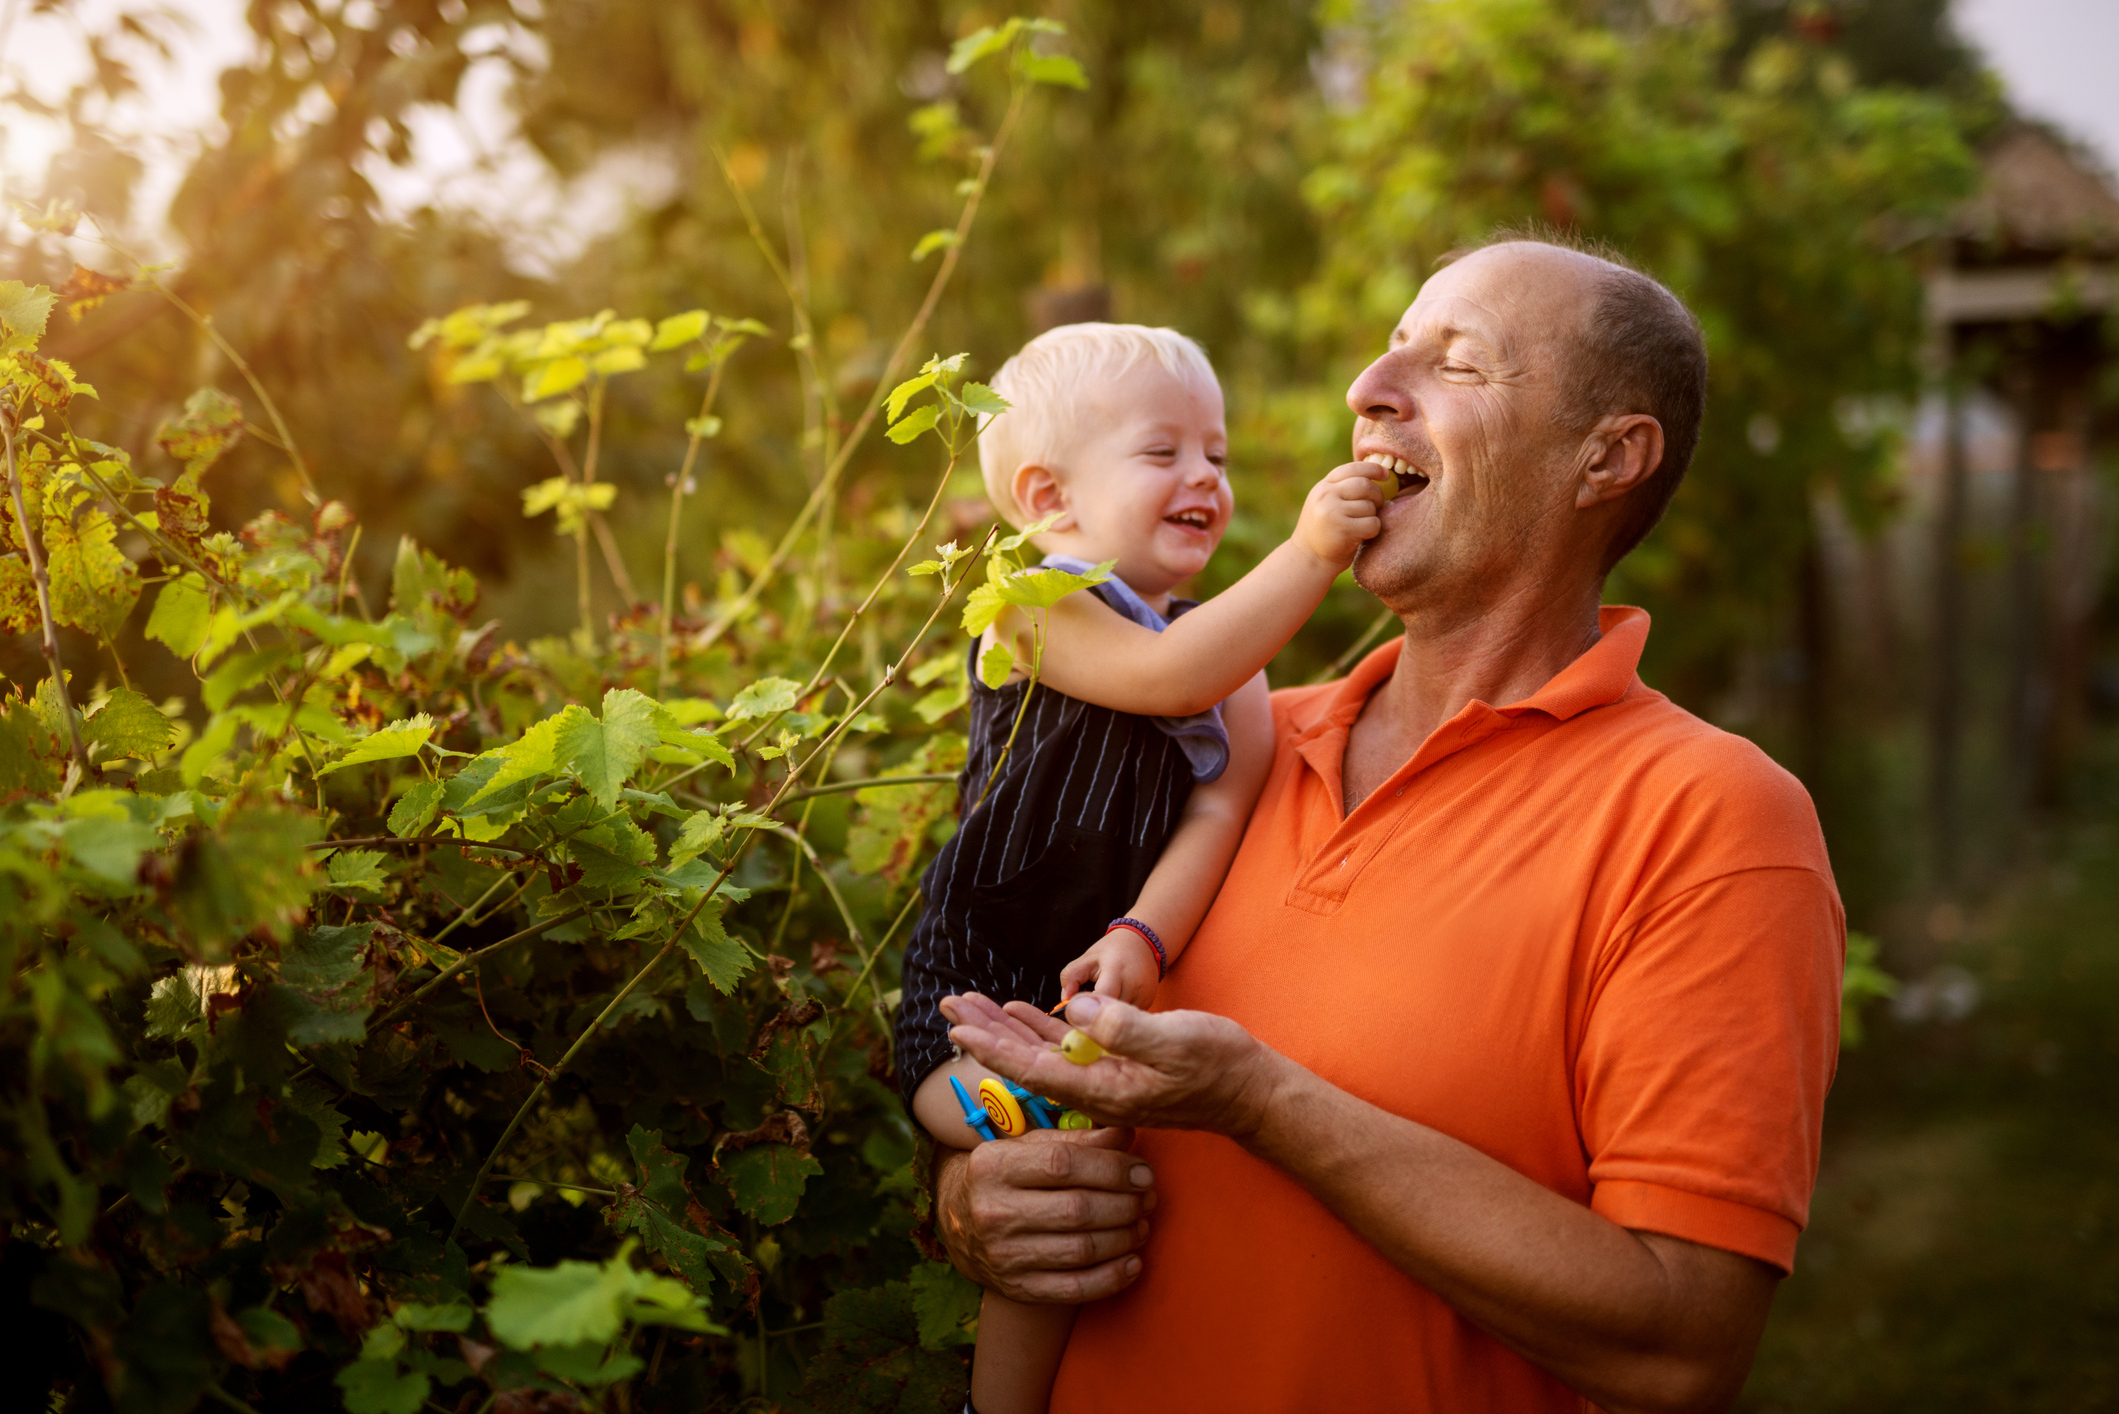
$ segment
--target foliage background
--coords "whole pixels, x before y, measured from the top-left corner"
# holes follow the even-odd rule
[[[1812,4],[1458,0],[1398,5],[1055,5],[1090,87],[1041,99],[1017,132],[961,266],[917,352],[967,350],[976,377],[1058,313],[1177,325],[1203,339],[1229,385],[1239,519],[1204,588],[1227,581],[1281,535],[1307,481],[1344,455],[1344,388],[1436,256],[1505,222],[1538,221],[1614,241],[1703,313],[1716,365],[1706,440],[1668,521],[1615,577],[1610,595],[1656,613],[1647,679],[1712,719],[1755,701],[1745,723],[1818,797],[1852,919],[1902,972],[1948,962],[1984,980],[1991,1005],[1955,1023],[1881,1024],[1842,1068],[1817,1231],[1782,1303],[1749,1399],[1760,1407],[1869,1407],[1996,1391],[2054,1408],[2088,1407],[2119,1378],[2082,1335],[2119,1300],[2110,1263],[2044,1317],[1989,1323],[1967,1316],[2108,1244],[2108,1172],[2079,1125],[2119,1031],[2079,998],[2110,971],[2110,776],[2083,766],[2066,807],[1973,888],[1927,873],[1908,781],[1910,693],[1841,712],[1820,646],[1819,497],[1873,531],[1899,513],[1907,410],[1922,386],[1919,274],[2006,106],[1928,0]],[[512,709],[493,738],[639,677],[652,654],[621,631],[600,661],[569,647],[574,545],[520,512],[520,492],[553,472],[533,429],[405,340],[426,319],[473,302],[527,299],[534,323],[612,309],[654,318],[699,306],[773,328],[727,364],[719,416],[679,524],[680,617],[696,631],[756,573],[876,384],[933,266],[903,260],[925,232],[952,223],[969,152],[924,140],[907,119],[926,104],[953,102],[990,133],[998,95],[945,71],[949,43],[1001,13],[957,3],[389,3],[252,7],[261,58],[222,77],[224,136],[193,164],[169,216],[183,256],[164,278],[258,369],[315,468],[362,529],[334,541],[365,604],[414,612],[398,577],[402,536],[475,573]],[[737,1235],[764,1283],[748,1329],[622,1386],[635,1401],[778,1399],[852,1349],[914,1351],[904,1288],[861,1318],[896,1334],[820,1329],[825,1293],[917,1279],[950,1296],[910,1243],[909,1138],[854,1049],[825,1091],[859,1095],[857,1124],[809,1136],[824,1171],[787,1227]],[[647,1179],[625,1138],[637,1122],[703,1171],[719,1136],[756,1129],[786,1097],[692,1114],[640,1075],[721,1067],[806,996],[837,1006],[848,920],[778,845],[748,855],[733,930],[791,967],[750,981],[740,1026],[693,982],[584,1059],[543,1176],[606,1189]],[[513,263],[499,214],[438,207],[390,220],[374,188],[375,163],[404,162],[417,104],[446,104],[499,35],[523,134],[562,176],[645,160],[668,178],[610,234],[560,270]],[[685,691],[720,701],[773,670],[802,681],[916,518],[936,468],[872,437],[752,619],[691,668]],[[203,383],[255,402],[216,346],[147,292],[56,322],[47,344],[104,395],[70,410],[80,432],[153,460],[151,435]],[[668,361],[611,382],[601,438],[614,548],[644,599],[659,599],[667,476],[683,459],[701,384]],[[922,830],[890,796],[809,802],[805,828],[870,942],[908,898],[907,879],[857,867],[857,829]],[[67,634],[78,694],[96,701],[123,661],[146,698],[180,698],[187,734],[209,723],[194,675],[143,633],[144,609],[105,647]],[[123,85],[124,38],[112,27],[110,55],[72,109],[83,154],[54,193],[117,214],[138,171],[96,134],[97,89]],[[393,1141],[463,1127],[497,1133],[525,1073],[496,1077],[468,1050],[448,1060],[478,1083],[455,1120],[424,1100],[359,1126]],[[890,686],[878,701],[893,729],[843,748],[832,765],[847,780],[902,766],[926,743],[919,699],[949,682],[939,636],[928,682]],[[217,527],[300,502],[281,454],[250,438],[211,471]],[[617,1236],[551,1189],[510,1218],[530,1260],[610,1255]],[[1345,586],[1273,670],[1297,682],[1339,659],[1371,624],[1371,605]],[[123,274],[110,254],[14,224],[0,239],[0,275],[59,286],[76,259]],[[32,1288],[56,1241],[20,1177],[8,1289],[30,1320],[54,1319]],[[541,1053],[580,1019],[547,1014],[551,939],[493,1020]],[[95,1364],[145,1324],[76,1313],[52,1377],[92,1402]],[[445,924],[441,901],[484,886],[443,848],[392,899],[408,932]],[[786,345],[797,327],[714,155],[717,146],[795,281],[812,335],[808,358]],[[918,617],[893,594],[850,642],[865,693]],[[462,664],[427,667],[373,720],[486,687]],[[273,1377],[212,1356],[168,1385],[179,1409],[209,1374],[267,1405]],[[986,520],[973,476],[958,472],[930,540],[972,536]],[[27,695],[44,673],[31,636],[0,644],[0,669]],[[599,553],[592,585],[599,623],[627,608]],[[1940,949],[1924,921],[1942,901],[1972,919]],[[584,996],[622,976],[614,955],[566,985]],[[2013,1223],[2050,1209],[2080,1216],[2031,1241]],[[141,972],[110,994],[121,1019],[154,979]],[[1970,1236],[1944,1215],[1998,1213]],[[1936,1288],[1941,1268],[1990,1286]]]

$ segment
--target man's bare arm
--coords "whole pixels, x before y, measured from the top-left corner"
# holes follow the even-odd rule
[[[1066,1027],[1027,1008],[1001,1009],[980,997],[944,1003],[959,1023],[952,1038],[991,1067],[1104,1122],[1218,1131],[1287,1172],[1379,1251],[1498,1339],[1609,1410],[1643,1414],[1721,1409],[1734,1399],[1750,1363],[1778,1278],[1764,1263],[1678,1239],[1623,1229],[1459,1141],[1359,1100],[1261,1044],[1234,1021],[1197,1012],[1145,1013],[1122,1004],[1081,1000],[1069,1011],[1112,1055],[1092,1066],[1073,1067],[1048,1046]]]

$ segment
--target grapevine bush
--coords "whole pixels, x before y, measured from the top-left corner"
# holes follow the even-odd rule
[[[360,526],[321,490],[259,376],[222,342],[246,389],[204,389],[134,453],[75,434],[68,408],[98,392],[36,349],[57,304],[111,288],[82,275],[64,291],[0,282],[6,497],[0,508],[0,626],[36,641],[48,672],[0,696],[0,941],[8,980],[0,1031],[7,1241],[0,1283],[26,1347],[11,1382],[62,1409],[451,1411],[698,1408],[939,1409],[961,1398],[977,1294],[923,1239],[924,1156],[892,1083],[888,1026],[922,858],[954,825],[967,659],[956,627],[1087,583],[1021,567],[1020,540],[988,527],[928,553],[947,481],[1000,400],[943,357],[899,384],[1034,87],[1083,83],[1045,21],[1012,21],[959,41],[951,66],[1002,69],[1006,104],[984,137],[941,108],[915,119],[932,152],[968,164],[961,218],[916,253],[940,257],[924,302],[860,417],[825,426],[814,493],[774,547],[706,594],[679,597],[677,514],[711,466],[723,372],[778,341],[759,313],[524,322],[523,305],[461,309],[408,334],[444,381],[490,389],[492,415],[529,417],[554,463],[523,503],[574,540],[581,623],[572,636],[517,645],[478,615],[480,585],[426,546],[401,542],[382,604],[350,572]],[[596,474],[609,381],[660,367],[700,388],[683,463],[671,471],[670,535],[659,602],[635,602],[602,518],[616,492]],[[830,511],[852,456],[871,431],[937,452],[932,495],[834,528]],[[284,452],[307,501],[231,532],[212,519],[214,464],[246,435]],[[160,705],[132,687],[115,645],[139,617],[147,640],[197,673],[196,695]],[[817,379],[798,290],[750,219],[791,300],[791,353]],[[587,612],[592,575],[609,574],[632,607],[598,624]]]

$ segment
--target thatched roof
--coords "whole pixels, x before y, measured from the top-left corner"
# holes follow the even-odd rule
[[[2090,169],[2043,131],[2023,125],[2009,130],[1984,153],[1982,190],[1960,212],[1956,222],[1958,236],[1985,248],[1982,253],[1999,256],[2072,253],[2119,254],[2119,198],[2104,177]]]

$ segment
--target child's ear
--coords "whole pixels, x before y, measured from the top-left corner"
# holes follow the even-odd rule
[[[1035,522],[1057,513],[1062,517],[1050,528],[1055,531],[1066,531],[1076,528],[1065,487],[1050,468],[1034,463],[1020,466],[1014,475],[1010,489],[1016,503],[1028,521]]]

